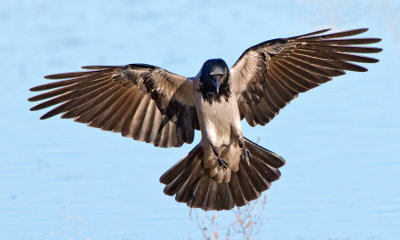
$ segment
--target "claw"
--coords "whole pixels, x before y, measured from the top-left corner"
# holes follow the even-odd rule
[[[217,148],[213,145],[211,143],[211,147],[215,155],[215,156],[219,157],[219,152]]]
[[[242,154],[242,160],[246,161],[247,164],[250,165],[249,160],[249,159],[253,160],[253,156],[247,148],[244,148]]]
[[[215,146],[211,144],[211,147],[214,153],[218,160],[219,167],[221,167],[225,169],[229,168],[228,167],[228,163],[220,158],[219,156],[219,152],[218,148],[215,147]]]
[[[228,163],[220,158],[218,156],[218,163],[220,167],[222,167],[226,169],[228,168]]]

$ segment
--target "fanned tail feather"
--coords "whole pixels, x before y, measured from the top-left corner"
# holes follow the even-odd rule
[[[231,179],[228,183],[224,182],[218,184],[213,178],[209,177],[207,170],[203,169],[202,163],[203,151],[199,144],[186,156],[161,176],[160,182],[166,185],[164,189],[164,193],[170,196],[175,195],[176,201],[185,203],[192,208],[200,208],[204,210],[229,210],[236,206],[240,207],[261,196],[261,193],[269,188],[272,182],[278,180],[280,176],[280,172],[278,168],[282,167],[285,163],[284,159],[278,155],[254,143],[245,138],[245,145],[253,157],[248,158],[248,163],[245,161],[240,161],[238,172],[232,172]]]

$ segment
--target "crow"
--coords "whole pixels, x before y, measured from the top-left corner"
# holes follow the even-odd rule
[[[158,147],[178,147],[193,142],[195,130],[200,130],[202,138],[199,144],[182,159],[161,176],[160,182],[165,184],[164,193],[175,197],[176,201],[185,203],[192,208],[200,208],[204,210],[228,210],[236,206],[242,206],[259,197],[261,193],[269,188],[272,182],[280,178],[279,168],[285,164],[285,160],[280,156],[243,137],[241,122],[244,118],[250,126],[265,125],[275,117],[282,108],[301,93],[318,86],[347,71],[365,72],[367,69],[354,63],[377,63],[378,59],[357,55],[381,52],[382,48],[359,46],[380,42],[380,38],[353,38],[352,36],[367,32],[367,28],[331,33],[325,33],[331,29],[326,29],[288,38],[279,38],[260,43],[245,50],[233,66],[229,68],[224,60],[218,58],[206,60],[196,77],[186,77],[178,75],[156,66],[144,64],[132,64],[121,66],[84,66],[85,71],[49,75],[44,78],[58,81],[31,88],[30,91],[47,91],[27,100],[32,101],[46,100],[30,109],[37,110],[56,106],[40,118],[45,119],[62,113],[61,118],[72,118],[76,121],[107,131],[120,132],[123,136],[153,144]]]

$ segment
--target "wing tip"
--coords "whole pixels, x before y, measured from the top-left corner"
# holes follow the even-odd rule
[[[34,96],[29,98],[28,97],[27,101],[32,102],[37,101],[36,98],[38,96]]]
[[[319,30],[314,34],[317,34],[327,32],[332,30],[334,28],[327,28],[325,29]],[[320,33],[317,33],[318,32]]]
[[[298,35],[293,37],[287,38],[287,40],[291,40],[294,39],[307,37],[309,36],[321,34],[329,31],[333,29],[331,28],[327,28],[325,29],[319,30],[312,32],[304,34]]]
[[[324,29],[319,30],[309,33],[307,34],[309,35],[315,35],[327,32],[332,30],[334,28],[326,28]]]
[[[48,112],[40,117],[39,119],[42,120],[44,120],[52,117],[58,114],[51,113],[53,112],[51,111],[49,112]]]
[[[367,68],[360,66],[360,67],[357,72],[366,72],[369,70]],[[354,71],[356,71],[355,69]]]
[[[369,28],[361,28],[358,30],[362,31],[362,33],[369,31]]]
[[[54,74],[50,75],[47,75],[42,78],[44,78],[48,80],[60,80],[70,78],[70,77],[63,76],[60,74]]]
[[[54,79],[59,79],[57,76],[61,75],[59,74],[53,74],[49,75],[45,75],[44,78],[47,79],[53,80]]]
[[[366,32],[369,31],[369,28],[359,28],[350,30],[344,31],[341,32],[356,32],[355,36],[356,35],[361,34]]]
[[[371,42],[371,44],[380,42],[383,40],[380,38],[369,38]]]
[[[40,91],[39,86],[35,86],[37,87],[33,87],[29,89],[29,91],[36,92],[36,91]]]
[[[107,69],[114,68],[115,66],[99,65],[88,65],[84,66],[81,66],[82,69],[95,70]]]
[[[47,113],[43,115],[38,119],[43,120],[47,119],[53,116],[48,113]],[[38,106],[35,106],[29,109],[31,111],[36,111],[41,109],[43,108],[36,108],[40,105],[36,105]]]
[[[32,111],[36,111],[40,109],[36,107],[38,106],[33,106],[35,107],[32,107],[28,110]]]
[[[369,64],[370,63],[376,63],[380,61],[379,59],[373,58],[369,58],[370,60]]]

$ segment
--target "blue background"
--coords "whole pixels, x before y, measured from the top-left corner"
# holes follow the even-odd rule
[[[149,145],[56,117],[45,121],[38,120],[44,112],[31,112],[27,110],[34,105],[25,100],[34,94],[27,91],[30,87],[44,83],[43,75],[78,70],[81,65],[102,64],[117,65],[131,63],[149,63],[186,76],[196,75],[205,59],[221,57],[231,66],[244,50],[250,46],[272,38],[293,36],[328,27],[340,30],[369,27],[365,37],[381,37],[384,41],[375,45],[385,50],[373,56],[380,59],[380,63],[367,65],[369,73],[350,73],[302,95],[291,103],[268,126],[252,128],[243,122],[245,135],[284,157],[288,162],[282,169],[282,178],[267,191],[268,201],[263,212],[256,239],[400,239],[400,113],[399,108],[400,70],[400,5],[398,1],[312,1],[308,0],[286,1],[164,1],[160,0],[138,1],[121,0],[111,1],[71,1],[29,0],[9,1],[1,0],[0,5],[0,67],[2,75],[0,101],[0,239],[198,239],[203,236],[198,227],[189,217],[189,208],[162,193],[163,187],[158,181],[160,175],[193,148],[195,144],[176,149],[159,149]],[[220,235],[224,239],[227,228],[236,216],[231,212],[217,213]],[[215,215],[195,210],[201,220]],[[241,239],[243,235],[233,234],[232,239]],[[198,132],[194,143],[200,140]]]

